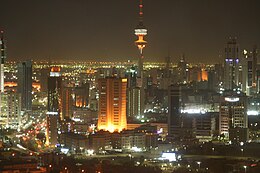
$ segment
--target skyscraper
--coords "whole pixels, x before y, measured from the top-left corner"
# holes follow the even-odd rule
[[[181,118],[180,119],[181,113],[181,87],[176,85],[170,85],[168,91],[169,106],[168,119],[168,133],[169,137],[174,137],[178,136],[180,126]]]
[[[187,63],[183,54],[179,62],[178,63],[178,67],[177,65],[178,69],[178,79],[179,77],[178,82],[179,83],[184,83],[188,82],[188,76],[187,78],[188,68]]]
[[[236,38],[229,38],[229,39],[226,46],[225,51],[224,71],[224,89],[229,90],[239,87],[239,65],[240,61],[239,54],[239,46],[237,42]]]
[[[46,138],[46,144],[49,145],[53,146],[57,144],[58,142],[58,132],[60,128],[59,123],[62,118],[62,104],[61,100],[62,100],[61,90],[62,84],[62,80],[60,71],[60,67],[52,67],[50,70],[50,74],[48,78],[48,96],[47,115],[47,119]]]
[[[142,98],[143,90],[141,88],[137,87],[134,87],[129,90],[128,91],[128,95],[127,110],[127,114],[129,117],[133,117],[142,116],[144,112],[144,99]]]
[[[21,95],[20,93],[12,92],[13,91],[6,93],[7,99],[7,124],[6,124],[8,128],[20,130],[22,127],[24,120],[23,122],[24,117],[21,113],[21,107],[22,103],[21,99]]]
[[[236,138],[236,140],[241,141],[247,141],[244,139],[248,137],[247,136],[246,133],[242,133],[243,131],[247,132],[248,123],[247,108],[247,98],[244,93],[237,93],[233,91],[226,91],[221,98],[220,102],[219,121],[219,126],[220,134],[224,134],[226,139],[232,139]],[[233,132],[239,132],[237,137],[234,137],[235,133]],[[239,136],[239,133],[244,134],[241,136]]]
[[[17,85],[18,83],[17,92],[21,94],[22,104],[22,109],[27,111],[32,110],[32,62],[29,60],[24,62],[18,63],[18,72],[17,77],[18,75],[18,80]]]
[[[48,78],[48,106],[47,108],[48,112],[53,113],[60,115],[61,113],[61,94],[62,80],[60,71],[60,67],[52,67],[50,71],[50,74]]]
[[[254,47],[253,51],[250,51],[250,52],[246,50],[243,51],[243,57],[241,61],[242,69],[242,91],[246,93],[248,95],[252,95],[256,93],[257,91],[257,53],[256,47]]]
[[[258,63],[257,58],[258,60],[258,54],[257,47],[256,44],[253,48],[252,55],[253,62],[252,66],[253,66],[252,70],[253,80],[253,86],[255,86],[257,82],[256,83],[257,79],[257,61]]]
[[[99,79],[98,83],[99,95],[99,101],[98,122],[98,128],[99,130],[103,130],[111,132],[117,131],[121,131],[127,127],[126,114],[126,96],[127,80],[128,79],[124,78],[106,77],[108,78]]]

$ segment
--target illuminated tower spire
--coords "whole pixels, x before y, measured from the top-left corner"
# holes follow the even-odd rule
[[[0,42],[0,46],[1,50],[0,54],[1,58],[0,56],[1,59],[0,70],[0,92],[3,93],[4,91],[4,63],[6,56],[5,48],[4,37],[4,32],[2,31],[0,31],[1,35]]]
[[[143,77],[143,58],[144,58],[143,54],[143,50],[145,47],[147,43],[148,42],[144,40],[144,36],[147,35],[147,30],[143,24],[143,4],[142,0],[140,0],[139,3],[139,23],[136,29],[135,30],[135,34],[138,38],[139,39],[135,41],[135,44],[138,48],[140,52],[140,56],[138,60],[138,70],[137,77],[142,79]]]

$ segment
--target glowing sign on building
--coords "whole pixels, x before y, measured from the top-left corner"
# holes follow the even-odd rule
[[[230,102],[238,102],[240,99],[237,97],[225,97],[225,101]]]

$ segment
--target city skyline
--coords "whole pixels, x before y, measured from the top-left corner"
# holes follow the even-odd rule
[[[138,52],[133,42],[135,38],[133,30],[138,25],[138,1],[132,1],[128,0],[122,1],[117,0],[105,1],[49,1],[40,2],[38,1],[27,0],[22,2],[12,1],[1,1],[2,9],[0,13],[0,28],[5,31],[8,52],[8,60],[23,60],[28,59],[39,60],[43,58],[54,60],[72,60],[91,61],[95,60],[100,61],[124,61],[129,60],[136,61],[138,57]],[[252,49],[255,44],[259,46],[260,34],[260,26],[257,21],[260,19],[259,2],[254,0],[247,3],[241,0],[239,1],[194,1],[166,0],[162,2],[144,0],[144,22],[149,32],[147,38],[149,45],[145,51],[146,61],[163,61],[166,56],[171,55],[173,63],[178,61],[184,53],[188,62],[222,63],[224,58],[223,53],[226,41],[231,36],[237,37],[241,49]]]
[[[20,1],[10,0],[6,2],[0,2],[0,49],[1,64],[0,73],[0,172],[63,173],[105,173],[110,172],[139,173],[178,173],[182,172],[199,173],[227,173],[231,172],[260,173],[260,73],[260,66],[257,45],[260,47],[259,3],[255,0],[245,2],[241,0],[218,1],[200,0],[165,0],[160,2],[153,0],[76,0],[60,0],[52,1],[28,0]]]

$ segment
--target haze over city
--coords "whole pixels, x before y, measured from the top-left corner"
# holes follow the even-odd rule
[[[69,0],[58,0],[54,1],[48,0],[42,1],[36,0],[25,0],[21,1],[13,0],[1,0],[0,21],[0,28],[5,30],[6,39],[8,43],[8,60],[30,59],[39,60],[45,59],[60,60],[71,60],[90,61],[94,60],[103,61],[119,61],[134,60],[139,56],[133,41],[135,37],[133,30],[136,27],[138,18],[137,11],[137,1],[129,0],[79,0],[75,1]],[[237,37],[241,49],[248,48],[260,44],[260,26],[259,22],[260,18],[260,2],[256,0],[245,1],[241,0],[218,1],[196,0],[165,0],[161,1],[155,0],[146,0],[145,3],[144,15],[145,25],[148,29],[147,41],[150,43],[145,51],[146,61],[164,61],[164,57],[171,55],[173,62],[177,62],[183,53],[187,60],[191,62],[219,63],[223,61],[223,52],[227,38],[231,36]]]
[[[259,2],[255,0],[246,1],[238,0],[220,1],[200,0],[72,0],[46,0],[0,1],[0,173],[18,173],[22,172],[39,173],[225,173],[260,173],[260,63],[259,48],[260,44]]]

